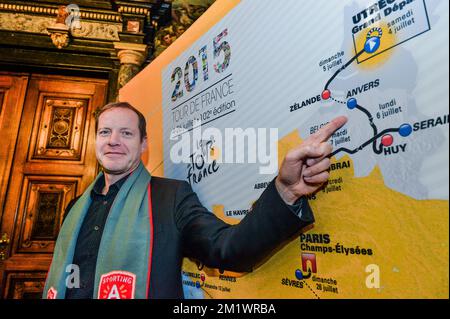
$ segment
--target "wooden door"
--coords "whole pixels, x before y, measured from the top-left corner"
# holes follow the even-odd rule
[[[98,107],[104,104],[106,100],[107,81],[84,78],[37,75],[32,75],[27,79],[22,79],[22,83],[29,81],[25,94],[22,86],[15,91],[24,93],[23,102],[20,106],[20,94],[4,94],[0,119],[11,116],[9,132],[1,135],[11,140],[7,145],[11,144],[8,150],[0,150],[0,156],[12,159],[8,169],[8,163],[0,165],[6,166],[0,184],[0,189],[4,195],[0,225],[0,247],[4,247],[0,265],[0,292],[2,298],[40,298],[51,259],[54,246],[62,221],[64,210],[70,200],[83,192],[96,176],[96,162],[94,145],[95,125],[92,113]],[[16,76],[0,74],[1,79]],[[16,103],[10,102],[9,98],[14,99]],[[16,123],[18,117],[20,122]]]

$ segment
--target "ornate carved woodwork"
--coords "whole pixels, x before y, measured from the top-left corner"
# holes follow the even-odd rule
[[[5,260],[0,261],[0,293],[3,298],[28,298],[40,296],[46,271],[48,270],[58,233],[62,224],[64,212],[70,200],[82,193],[95,177],[97,164],[95,156],[95,128],[93,114],[94,109],[105,104],[107,81],[88,78],[36,75],[29,76],[3,73],[0,77],[0,88],[3,93],[3,102],[0,114],[0,128],[7,130],[11,135],[6,135],[5,146],[11,145],[7,153],[0,147],[0,155],[6,154],[8,159],[7,164],[0,163],[0,168],[4,167],[0,186],[6,193],[1,199],[4,204],[0,206],[0,235],[5,233],[10,242],[2,246],[1,253]]]
[[[62,74],[67,74],[73,70],[80,70],[91,73],[100,73],[103,78],[109,79],[108,101],[115,101],[120,87],[135,75],[144,66],[152,60],[153,39],[157,24],[152,21],[169,21],[171,16],[171,5],[161,0],[133,1],[81,0],[71,4],[61,1],[37,1],[30,3],[11,0],[0,0],[0,70],[4,64],[7,70],[16,71],[11,65],[20,65],[20,69],[33,70],[44,68],[56,70]],[[117,41],[126,44],[137,44],[145,47],[143,63],[131,67],[126,65],[120,77],[121,85],[118,85],[121,62],[114,45]],[[136,53],[142,54],[140,50]]]
[[[84,128],[83,124],[86,120],[88,105],[88,99],[46,95],[49,93],[44,93],[40,99],[37,111],[40,117],[39,121],[40,125],[32,134],[34,140],[32,145],[36,145],[34,146],[30,159],[44,159],[73,160],[80,161],[81,157]]]
[[[0,131],[2,134],[2,145],[0,149],[0,221],[2,216],[2,208],[4,205],[5,196],[7,189],[9,173],[11,169],[16,141],[19,128],[28,80],[28,76],[20,75],[10,76],[0,72]]]
[[[13,299],[40,299],[42,296],[42,292],[45,284],[46,272],[14,272],[6,274],[6,298]]]
[[[14,253],[53,253],[54,245],[62,223],[64,210],[67,205],[76,195],[77,184],[80,182],[80,178],[61,178],[42,176],[25,176],[19,203],[18,221],[22,221],[17,249]]]

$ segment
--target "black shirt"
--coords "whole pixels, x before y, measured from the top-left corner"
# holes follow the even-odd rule
[[[127,175],[109,187],[108,193],[105,195],[101,194],[105,184],[104,178],[100,178],[95,184],[91,192],[91,197],[92,201],[81,227],[77,240],[72,264],[79,266],[80,282],[80,288],[67,288],[65,298],[68,299],[93,299],[95,275],[97,258],[103,230],[111,207],[117,194],[129,175]],[[76,200],[74,200],[67,206],[66,213],[70,210]]]
[[[104,178],[99,179],[95,184],[91,192],[91,197],[92,201],[81,227],[77,240],[72,264],[79,266],[80,284],[80,288],[66,288],[65,299],[92,299],[93,297],[97,258],[103,230],[111,207],[117,194],[129,175],[127,175],[112,185],[110,187],[107,194],[103,196],[102,191],[105,185]],[[287,205],[291,210],[295,214],[300,218],[302,217],[302,209],[304,200],[303,196],[292,205]],[[66,209],[66,216],[78,198],[74,198],[68,205]],[[67,273],[68,277],[71,274]]]

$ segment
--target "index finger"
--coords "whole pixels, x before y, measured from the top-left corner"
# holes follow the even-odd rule
[[[310,138],[312,138],[316,141],[320,142],[324,142],[328,140],[333,134],[336,131],[344,125],[347,121],[347,117],[345,116],[340,116],[336,118],[335,118],[329,123],[321,128],[317,132],[310,136]]]

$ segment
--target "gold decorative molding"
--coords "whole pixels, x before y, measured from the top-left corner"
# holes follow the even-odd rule
[[[5,12],[0,12],[0,29],[12,31],[20,31],[32,33],[50,34],[48,28],[54,26],[54,17],[37,16],[28,14]],[[79,29],[72,29],[71,34],[73,37],[80,38],[99,39],[104,40],[115,41],[119,41],[119,34],[122,30],[122,23],[93,22],[81,20]]]
[[[119,22],[122,20],[121,19],[120,15],[105,14],[92,12],[81,11],[80,13],[80,17],[82,18],[94,20],[98,20],[111,21]]]
[[[53,44],[59,49],[61,49],[68,46],[69,42],[69,32],[70,28],[64,24],[60,23],[58,23],[54,25],[47,28],[47,30],[50,35]]]
[[[150,13],[150,10],[146,8],[132,7],[125,6],[121,6],[118,8],[118,12],[121,13],[135,14],[148,15],[149,17]]]
[[[47,7],[43,7],[26,5],[10,4],[4,3],[0,3],[0,11],[24,12],[32,13],[36,13],[52,15],[56,14],[58,12],[58,8]]]
[[[54,18],[48,17],[43,17],[23,14],[17,13],[6,13],[0,12],[0,29],[14,31],[23,31],[33,33],[41,33],[48,34],[47,28],[54,23]]]
[[[58,7],[48,7],[32,5],[22,5],[16,4],[0,3],[0,12],[5,12],[24,13],[39,14],[55,16],[58,12]],[[81,19],[96,20],[108,21],[115,22],[120,22],[122,17],[118,14],[116,14],[97,12],[93,12],[84,10],[80,10],[79,14]]]
[[[72,30],[71,34],[75,37],[83,38],[104,39],[102,40],[119,41],[119,32],[121,32],[123,27],[121,23],[119,24],[106,23],[100,22],[96,23],[92,22],[80,21],[81,28]]]

